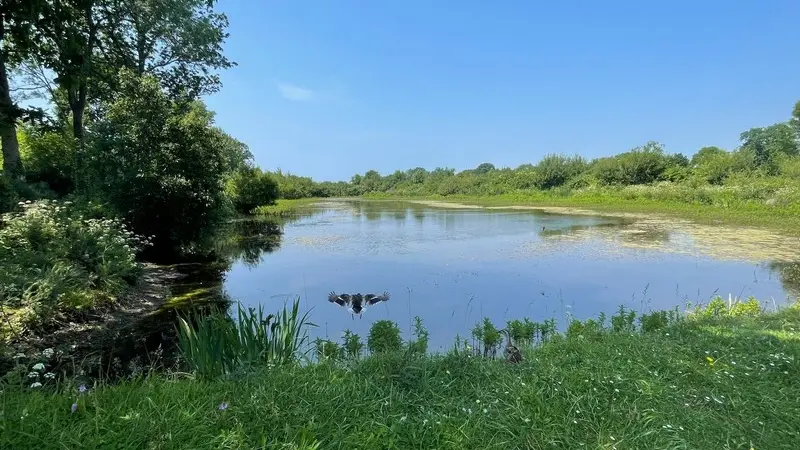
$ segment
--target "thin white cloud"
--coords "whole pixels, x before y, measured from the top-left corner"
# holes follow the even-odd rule
[[[306,102],[313,101],[316,97],[314,91],[291,83],[283,82],[277,83],[277,87],[282,97],[291,101]]]

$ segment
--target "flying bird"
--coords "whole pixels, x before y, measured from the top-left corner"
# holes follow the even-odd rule
[[[329,302],[336,304],[347,309],[351,314],[351,319],[357,314],[361,318],[363,313],[368,307],[389,299],[389,295],[387,291],[380,295],[372,294],[361,295],[361,293],[351,294],[336,294],[335,292],[331,292],[328,298]]]

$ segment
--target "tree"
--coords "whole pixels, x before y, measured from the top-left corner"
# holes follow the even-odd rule
[[[16,125],[18,120],[23,117],[25,111],[16,104],[12,97],[9,79],[9,69],[29,57],[30,53],[34,51],[35,41],[32,37],[32,27],[40,12],[41,3],[37,0],[1,0],[0,5],[0,139],[2,147],[3,161],[3,173],[13,177],[18,177],[22,175],[23,169],[19,151],[19,145],[16,134]]]
[[[222,44],[228,36],[226,32],[228,21],[225,15],[214,11],[215,0],[104,0],[97,11],[102,27],[99,37],[100,57],[109,68],[126,67],[139,76],[147,74],[155,75],[171,95],[192,99],[217,91],[220,86],[220,79],[212,70],[231,68],[234,64],[222,52]]]
[[[715,146],[708,146],[701,148],[698,152],[694,154],[691,160],[691,166],[696,167],[703,165],[708,161],[721,157],[719,156],[728,153],[724,150]]]
[[[793,110],[791,122],[795,129],[796,134],[798,139],[800,140],[800,100],[795,105]]]
[[[483,163],[479,165],[472,171],[475,173],[481,175],[479,174],[484,174],[489,172],[495,170],[495,166],[493,164],[489,163]]]
[[[137,233],[153,237],[156,248],[162,251],[185,251],[203,239],[222,217],[225,201],[223,187],[225,160],[218,143],[219,135],[213,124],[213,116],[201,102],[175,102],[165,93],[155,77],[149,76],[140,77],[123,70],[120,83],[121,89],[117,99],[107,106],[108,114],[94,126],[84,169],[88,175],[90,192],[104,200],[129,221]]]
[[[259,206],[273,204],[279,195],[278,183],[267,173],[263,172],[258,168],[246,168],[234,174],[227,183],[226,190],[232,201],[236,210],[243,214],[248,214],[254,209]]]
[[[765,127],[753,128],[741,134],[740,139],[742,143],[742,150],[753,152],[756,165],[763,168],[769,172],[773,172],[779,163],[778,159],[780,155],[794,156],[800,153],[796,131],[790,123],[784,122]]]

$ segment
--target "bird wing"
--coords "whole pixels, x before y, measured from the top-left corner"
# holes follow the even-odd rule
[[[336,300],[342,298],[333,291],[332,290],[329,294],[328,299],[329,302],[333,302],[331,303],[338,301]]]

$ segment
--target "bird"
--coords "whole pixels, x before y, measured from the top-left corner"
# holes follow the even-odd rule
[[[522,354],[520,350],[514,345],[513,346],[512,340],[508,331],[504,329],[499,331],[504,334],[506,338],[506,349],[505,347],[506,357],[507,361],[511,363],[518,363],[522,361]]]
[[[351,314],[351,319],[357,314],[361,318],[364,312],[367,308],[383,301],[388,301],[390,297],[389,293],[385,291],[382,295],[370,294],[363,295],[360,293],[352,294],[337,294],[332,291],[328,297],[328,301],[336,304],[347,309]]]

